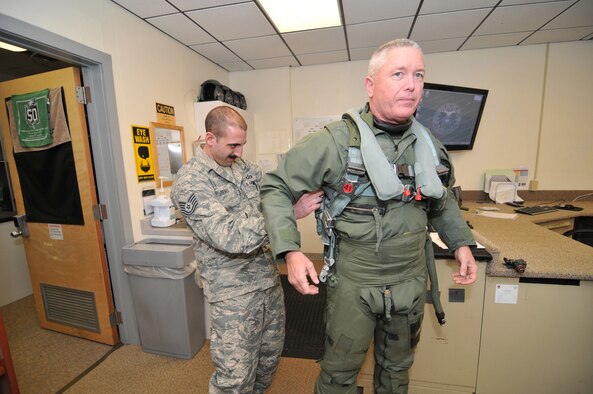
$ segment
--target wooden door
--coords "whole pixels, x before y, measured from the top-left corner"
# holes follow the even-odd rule
[[[107,344],[114,344],[119,341],[116,326],[111,322],[114,308],[105,250],[100,221],[95,218],[93,207],[98,204],[84,105],[77,102],[76,87],[81,85],[81,76],[79,68],[72,67],[0,83],[0,96],[2,100],[0,118],[5,148],[18,215],[27,215],[28,191],[32,189],[21,182],[24,171],[19,154],[15,154],[10,129],[6,101],[12,96],[48,89],[62,88],[63,100],[71,142],[71,148],[67,148],[74,164],[66,166],[79,195],[75,199],[80,201],[80,224],[59,224],[40,221],[28,222],[29,237],[22,237],[38,316],[41,327]],[[46,167],[38,170],[40,176],[61,179],[62,173]]]

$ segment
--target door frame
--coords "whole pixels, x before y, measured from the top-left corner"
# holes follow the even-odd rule
[[[118,328],[121,342],[125,344],[140,344],[137,324],[128,277],[123,268],[122,247],[133,242],[132,226],[125,175],[116,169],[124,168],[124,164],[118,120],[111,56],[105,53],[6,15],[0,14],[0,40],[73,64],[81,68],[84,84],[90,88],[92,102],[86,105],[88,126],[91,139],[91,145],[98,197],[98,201],[106,206],[108,218],[102,222],[102,226],[115,308],[120,312],[122,318]]]

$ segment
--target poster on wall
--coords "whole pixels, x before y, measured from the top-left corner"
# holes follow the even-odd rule
[[[137,176],[138,182],[151,181],[155,181],[154,163],[151,145],[150,132],[148,127],[143,126],[131,125],[133,142]]]
[[[293,129],[294,139],[294,145],[303,137],[307,134],[317,131],[324,127],[327,124],[333,121],[339,120],[342,117],[339,115],[330,115],[332,116],[312,117],[306,117],[298,118],[294,119]]]

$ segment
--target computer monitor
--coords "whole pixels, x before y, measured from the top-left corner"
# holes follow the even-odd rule
[[[482,114],[486,101],[488,90],[439,84],[431,83],[425,83],[422,99],[415,113],[416,119],[431,131],[443,144],[449,151],[462,150],[472,150]]]

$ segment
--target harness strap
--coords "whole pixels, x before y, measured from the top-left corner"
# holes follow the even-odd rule
[[[440,325],[443,326],[446,324],[445,315],[440,299],[440,292],[438,282],[438,277],[435,263],[434,252],[430,235],[427,234],[427,239],[425,243],[425,247],[426,263],[428,274],[430,281],[430,292],[435,313],[437,319]]]
[[[372,131],[362,119],[358,111],[350,110],[343,116],[355,123],[360,134],[361,144],[360,149],[365,167],[372,184],[379,199],[385,201],[392,199],[402,194],[404,190],[403,184],[387,159]]]
[[[404,186],[399,178],[400,168],[389,163],[378,143],[377,139],[369,126],[360,116],[360,111],[353,109],[343,115],[343,119],[347,119],[355,124],[360,136],[360,148],[366,170],[378,198],[384,201],[401,196],[404,191]],[[417,190],[423,195],[437,200],[443,198],[446,194],[438,173],[441,166],[440,160],[435,146],[426,129],[412,117],[412,125],[410,129],[416,138],[414,149],[416,160],[413,167]],[[404,173],[410,173],[410,169],[402,169]]]

